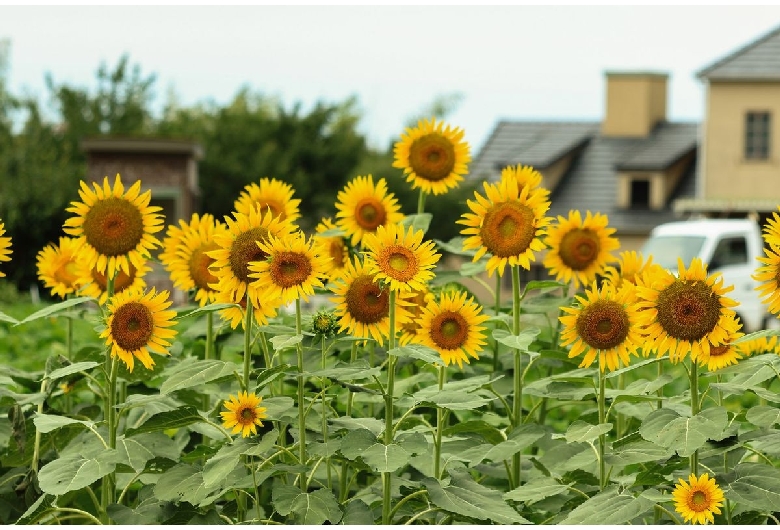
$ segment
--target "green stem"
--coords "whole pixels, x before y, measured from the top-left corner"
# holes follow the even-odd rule
[[[598,374],[599,382],[598,403],[599,427],[606,423],[605,408],[605,379],[603,361],[599,353],[599,372]],[[606,486],[606,469],[604,456],[606,441],[606,434],[599,435],[599,467],[600,489],[603,490]]]
[[[41,433],[37,428],[36,431],[33,455],[31,465],[32,471],[34,475],[37,475],[39,464]],[[45,376],[41,384],[41,392],[45,397],[48,384],[48,378]],[[45,398],[42,399],[37,408],[37,414],[39,415],[43,414],[44,404]]]
[[[496,274],[496,283],[494,297],[495,295],[495,304],[494,308],[495,316],[498,317],[501,307],[501,275]],[[496,338],[493,344],[493,374],[497,373],[499,369],[499,352],[500,344]],[[495,326],[498,327],[498,321]]]
[[[424,213],[424,209],[426,196],[425,190],[421,189],[420,190],[418,201],[418,206],[417,213],[420,214]]]
[[[321,405],[322,403],[322,431],[324,444],[327,447],[329,435],[328,431],[327,410],[327,402],[325,390],[326,386],[326,379],[324,376],[321,380],[321,384],[323,391]],[[326,347],[326,340],[324,336],[321,336],[321,368],[325,370],[327,348]],[[329,455],[326,459],[327,485],[329,490],[332,490],[332,479],[330,461]]]
[[[116,415],[115,404],[117,392],[116,383],[118,367],[118,362],[112,355],[111,347],[106,347],[105,373],[107,377],[108,388],[107,388],[104,402],[105,410],[104,416],[106,420],[109,436],[109,449],[114,450],[116,447]],[[102,479],[101,486],[101,518],[105,524],[111,524],[107,512],[108,505],[114,502],[116,494],[115,487],[115,472],[111,472]],[[114,295],[115,289],[115,275],[107,279],[107,292],[109,301]]]
[[[244,327],[244,347],[243,370],[243,378],[242,385],[245,392],[249,393],[249,384],[251,360],[251,334],[253,319],[253,303],[247,292],[246,299],[246,307]]]
[[[443,416],[444,411],[441,407],[437,407],[436,412],[435,448],[434,457],[434,478],[439,479],[441,478],[440,469],[441,449],[442,441],[442,432],[444,427]],[[438,388],[440,392],[443,388],[446,373],[445,370],[446,366],[438,366]]]
[[[346,503],[348,491],[347,486],[347,476],[349,465],[346,459],[342,464],[340,476],[340,480],[339,495],[341,504]],[[346,417],[351,417],[352,411],[354,393],[349,389],[348,392],[346,407]],[[356,362],[357,356],[357,342],[353,341],[351,346],[350,363],[352,365]]]
[[[516,428],[522,425],[522,390],[523,392],[522,377],[521,354],[519,348],[514,351],[514,385],[513,408],[513,426]],[[518,265],[511,266],[512,280],[513,304],[513,335],[519,335],[520,331],[520,278]],[[520,475],[521,471],[521,454],[519,452],[513,455],[512,465],[515,488],[521,485]]]
[[[690,388],[691,410],[691,417],[696,416],[699,412],[698,380],[698,364],[692,359],[690,369]],[[690,472],[698,477],[698,449],[690,457]]]
[[[298,412],[299,442],[299,459],[302,466],[306,466],[306,430],[305,421],[303,359],[303,348],[300,341],[296,346],[298,371],[297,382]],[[296,319],[296,335],[302,335],[301,310],[300,298],[295,299]],[[307,478],[305,470],[300,473],[299,484],[303,492],[306,493],[307,485]]]
[[[725,513],[728,526],[732,524],[732,508],[728,498],[725,498]],[[728,473],[728,452],[724,452],[723,456],[724,474]],[[723,393],[719,388],[718,393],[718,406],[721,407],[723,406]],[[717,383],[721,384],[722,378],[719,373],[717,376]]]
[[[388,360],[388,380],[385,392],[385,420],[384,443],[388,447],[393,442],[393,400],[396,358],[391,355]],[[391,502],[391,487],[392,475],[388,472],[382,472],[383,488],[383,502],[382,511],[383,515],[382,520],[385,525],[390,524]],[[395,337],[396,333],[395,324],[396,320],[395,315],[395,305],[396,295],[395,291],[390,290],[389,295],[389,325],[388,352],[392,351],[395,346]]]

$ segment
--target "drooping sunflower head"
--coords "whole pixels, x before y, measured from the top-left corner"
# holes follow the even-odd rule
[[[224,233],[214,235],[214,241],[218,246],[217,250],[205,251],[206,255],[214,260],[209,269],[217,279],[216,284],[209,284],[216,291],[225,291],[231,302],[238,301],[246,295],[253,299],[254,306],[259,306],[258,293],[250,274],[249,263],[256,261],[264,261],[269,256],[258,246],[258,242],[264,242],[270,236],[284,238],[293,231],[294,225],[288,220],[282,220],[267,210],[264,215],[259,209],[253,208],[248,215],[237,212],[233,214],[235,219],[225,217],[228,227]]]
[[[78,288],[78,294],[84,296],[90,296],[97,299],[99,305],[104,306],[109,299],[108,288],[108,281],[106,275],[98,271],[96,266],[90,267],[88,262],[78,257],[75,264],[76,284]],[[113,290],[115,295],[128,290],[136,290],[141,291],[147,287],[144,277],[152,269],[144,261],[139,268],[130,263],[129,274],[121,270],[115,275]]]
[[[440,301],[433,300],[422,310],[418,338],[421,343],[438,351],[442,359],[447,366],[456,362],[461,369],[464,361],[469,364],[469,357],[479,359],[478,354],[486,343],[485,328],[482,324],[487,320],[489,316],[482,314],[482,307],[474,302],[473,298],[467,298],[467,292],[442,293]]]
[[[380,178],[375,186],[372,175],[358,176],[347,184],[344,189],[338,192],[336,205],[337,211],[337,226],[343,230],[348,238],[351,238],[351,245],[355,246],[361,242],[365,234],[375,233],[379,226],[386,226],[400,222],[404,217],[400,210],[397,199],[388,190],[385,179]]]
[[[731,332],[723,344],[715,345],[710,345],[709,351],[706,355],[703,351],[697,360],[698,365],[706,365],[708,370],[712,372],[737,363],[742,357],[738,343],[737,345],[732,343],[741,337],[745,334],[739,331]],[[741,323],[735,322],[737,328],[741,327]]]
[[[420,120],[415,128],[407,128],[400,141],[395,144],[393,167],[401,168],[414,189],[420,188],[426,193],[441,194],[446,193],[449,189],[457,187],[467,172],[467,166],[470,161],[469,146],[463,139],[465,133],[462,129],[449,126],[433,118],[429,120]]]
[[[420,319],[422,315],[423,309],[436,299],[434,295],[429,289],[427,285],[422,289],[413,289],[410,293],[409,303],[411,304],[408,308],[411,317],[409,321],[401,326],[401,335],[399,339],[399,344],[403,346],[412,343],[420,343],[418,335],[421,329],[420,324]]]
[[[323,288],[323,279],[327,277],[329,256],[322,256],[316,253],[311,238],[307,241],[304,233],[300,231],[281,238],[270,235],[264,242],[258,242],[259,249],[268,257],[263,261],[254,261],[249,264],[250,276],[253,280],[251,284],[267,298],[279,298],[283,305],[298,299],[308,302],[308,297],[313,295],[315,287]]]
[[[294,222],[300,217],[299,206],[301,199],[293,199],[294,191],[293,186],[278,179],[265,177],[260,179],[259,184],[253,183],[246,186],[234,204],[234,210],[248,216],[252,208],[259,208],[262,214],[270,211],[273,217],[278,217],[282,220]]]
[[[571,210],[567,219],[558,215],[558,222],[547,229],[547,242],[549,249],[543,261],[544,265],[558,281],[573,282],[576,289],[580,285],[590,285],[609,263],[616,260],[611,252],[618,249],[620,245],[618,239],[613,236],[615,228],[608,228],[608,216],[599,213],[593,214],[587,210],[584,221],[579,211]]]
[[[330,337],[337,334],[339,326],[338,319],[333,311],[329,309],[320,309],[312,315],[312,332],[322,337]]]
[[[52,295],[64,298],[69,294],[78,291],[77,257],[79,249],[78,240],[68,237],[60,237],[58,245],[50,244],[39,252],[36,259],[38,278],[44,283],[45,287],[51,289]]]
[[[148,293],[138,289],[126,290],[112,297],[108,303],[108,315],[105,329],[99,336],[106,339],[105,344],[110,346],[112,357],[119,357],[126,365],[129,371],[133,371],[135,357],[148,369],[152,369],[154,362],[149,351],[166,355],[171,341],[178,333],[173,329],[176,312],[166,310],[172,304],[168,299],[168,291],[157,292],[153,287]]]
[[[406,231],[401,223],[386,226],[380,226],[375,234],[368,234],[363,242],[366,249],[365,260],[365,265],[369,274],[374,274],[376,281],[384,282],[390,290],[409,292],[414,289],[421,289],[435,276],[433,269],[441,256],[435,249],[433,241],[423,241],[424,233],[421,229],[416,231],[411,225]]]
[[[652,255],[645,261],[643,255],[634,251],[624,251],[619,253],[619,259],[615,266],[610,265],[605,268],[603,273],[605,280],[611,283],[616,287],[620,287],[625,283],[636,285],[638,280],[645,272],[652,269],[660,269],[660,265],[652,263]]]
[[[254,392],[250,393],[244,391],[240,391],[237,396],[229,395],[229,401],[222,402],[227,411],[220,412],[223,422],[223,426],[227,429],[233,429],[232,434],[242,433],[242,437],[247,437],[251,434],[257,434],[256,426],[263,426],[262,419],[266,418],[266,408],[259,406],[262,401],[261,397],[257,396]]]
[[[563,346],[571,345],[570,358],[585,354],[579,367],[589,367],[595,360],[598,354],[600,368],[602,372],[607,368],[612,371],[620,367],[621,361],[625,367],[630,363],[630,355],[635,355],[643,340],[642,329],[639,325],[635,291],[631,284],[619,289],[606,282],[600,289],[595,283],[585,290],[584,297],[576,296],[579,307],[560,307],[565,314],[559,318],[564,328],[561,335]]]
[[[765,257],[756,257],[763,265],[756,268],[755,273],[752,277],[760,284],[755,289],[759,291],[763,303],[768,305],[768,312],[776,315],[780,314],[780,247],[772,244],[768,248],[764,248]]]
[[[5,233],[4,223],[0,221],[0,261],[10,261],[11,249],[11,237],[2,237]],[[5,277],[4,273],[0,272],[0,277]]]
[[[708,472],[697,478],[695,474],[690,474],[688,483],[681,477],[672,494],[675,505],[675,510],[683,517],[685,522],[690,521],[695,524],[714,523],[714,514],[721,514],[720,509],[724,502],[724,493],[713,478],[709,478]]]
[[[240,325],[243,330],[246,316],[247,298],[243,297],[237,300],[234,297],[234,295],[227,291],[215,291],[214,298],[214,303],[223,304],[236,304],[236,306],[219,310],[218,312],[221,318],[229,323],[232,329],[236,329]],[[268,299],[258,292],[258,296],[253,300],[253,309],[252,314],[254,324],[261,326],[267,325],[270,319],[276,317],[282,302],[278,299]]]
[[[495,270],[502,276],[507,264],[518,265],[530,270],[530,262],[535,259],[534,252],[546,249],[541,239],[550,220],[545,216],[550,204],[541,188],[533,188],[529,185],[521,186],[519,178],[504,178],[498,184],[484,182],[485,197],[475,191],[475,201],[468,200],[467,204],[471,212],[466,212],[456,223],[467,226],[460,232],[467,236],[463,244],[464,250],[477,249],[472,261],[477,261],[488,252],[491,256],[486,265],[489,277]]]
[[[99,272],[109,277],[114,276],[119,269],[129,274],[130,263],[138,267],[150,256],[150,251],[161,244],[154,234],[162,230],[163,217],[158,213],[162,208],[155,206],[149,206],[151,191],[140,193],[141,181],[136,181],[126,192],[118,173],[112,189],[106,176],[102,186],[93,182],[94,191],[82,180],[79,194],[82,202],[75,202],[66,210],[76,215],[65,221],[64,231],[79,240],[81,257],[89,262],[90,267],[97,267]]]
[[[724,287],[721,273],[709,275],[700,258],[693,258],[689,268],[678,258],[678,276],[664,269],[645,273],[636,290],[639,299],[640,321],[647,333],[645,348],[656,351],[658,358],[669,352],[669,359],[674,363],[682,361],[689,352],[694,362],[703,354],[707,357],[711,346],[724,344],[730,335],[738,331],[739,325],[732,307],[739,304],[723,295],[732,290],[733,286]]]
[[[332,291],[336,296],[330,299],[336,304],[335,313],[339,319],[340,331],[347,330],[352,336],[372,338],[381,346],[389,335],[390,291],[374,281],[374,275],[369,273],[365,264],[356,256],[353,261],[348,262],[345,275],[331,287]],[[409,303],[405,300],[411,295],[400,292],[396,298],[396,324],[401,327],[411,319],[408,309]]]
[[[325,236],[327,235],[321,235],[331,231],[341,231],[329,218],[323,218],[316,228],[316,234],[313,236],[317,254],[324,256],[330,256],[328,275],[330,279],[334,280],[342,276],[345,270],[346,265],[349,260],[349,247],[346,239],[341,235]]]

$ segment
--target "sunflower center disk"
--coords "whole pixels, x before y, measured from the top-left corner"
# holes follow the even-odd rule
[[[592,231],[588,229],[574,229],[564,235],[561,241],[559,252],[560,257],[564,264],[573,270],[579,271],[585,269],[593,263],[597,258],[600,250],[600,246],[598,236]]]
[[[468,324],[463,316],[455,312],[448,311],[434,317],[431,326],[430,337],[436,345],[444,349],[451,350],[458,349],[464,345],[468,336]]]
[[[111,334],[115,342],[122,350],[130,352],[136,351],[148,345],[153,334],[154,326],[154,320],[151,311],[143,304],[136,302],[130,302],[119,307],[114,314],[111,326]]]
[[[690,508],[695,511],[700,511],[705,510],[708,504],[707,501],[707,496],[704,492],[700,491],[695,491],[691,494],[690,501]]]
[[[417,259],[412,251],[406,248],[398,246],[388,248],[378,260],[379,266],[385,274],[401,282],[407,282],[413,279],[418,270],[418,266]]]
[[[576,326],[578,334],[585,343],[593,349],[602,350],[608,350],[622,344],[628,335],[630,324],[627,312],[621,304],[612,300],[599,300],[583,308],[577,320]]]
[[[360,323],[369,324],[373,324],[379,322],[389,315],[389,296],[387,290],[382,290],[373,280],[371,276],[364,275],[354,279],[345,296],[347,309],[352,318]]]
[[[312,268],[311,263],[307,257],[299,253],[291,252],[282,252],[273,261],[270,268],[270,272],[272,279],[275,284],[284,288],[288,288],[300,285],[308,279],[312,272]]]
[[[417,176],[423,179],[431,181],[439,181],[448,177],[452,172],[455,166],[455,148],[451,141],[439,133],[430,133],[419,138],[411,144],[409,154],[409,162],[412,169]]]
[[[84,234],[87,242],[101,254],[108,256],[115,256],[124,255],[135,249],[141,241],[144,234],[143,216],[140,210],[128,200],[116,197],[110,197],[106,199],[97,201],[86,214],[83,226]]]
[[[384,207],[379,201],[372,197],[368,197],[359,201],[355,211],[355,220],[358,225],[365,230],[369,231],[373,231],[379,226],[385,223],[386,217],[386,212]]]
[[[258,247],[257,242],[263,242],[266,238],[268,234],[267,229],[259,228],[253,228],[242,233],[235,239],[230,249],[229,262],[231,270],[240,281],[249,283],[249,263],[253,261],[264,261],[268,256]]]
[[[210,291],[213,290],[209,285],[211,283],[217,283],[218,279],[212,274],[209,267],[216,261],[205,253],[220,248],[214,241],[200,246],[193,251],[189,261],[189,267],[190,275],[193,281],[198,288]]]
[[[480,231],[480,235],[484,245],[492,255],[503,258],[521,255],[528,249],[535,236],[535,217],[532,209],[524,205],[514,202],[507,202],[493,205],[486,213]]]
[[[253,424],[256,417],[255,412],[252,408],[247,407],[242,409],[239,414],[241,424]]]
[[[679,340],[694,341],[700,340],[707,336],[716,326],[720,317],[721,306],[719,298],[704,281],[693,281],[677,280],[668,287],[659,293],[657,301],[658,321],[668,335]]]

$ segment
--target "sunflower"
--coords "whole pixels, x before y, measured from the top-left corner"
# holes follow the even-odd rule
[[[604,284],[601,289],[594,283],[590,289],[585,289],[585,297],[577,296],[579,307],[560,307],[567,314],[558,318],[564,327],[561,336],[563,346],[573,345],[568,355],[570,359],[584,353],[580,367],[589,367],[599,355],[599,365],[602,372],[607,368],[612,371],[618,368],[621,360],[626,367],[630,362],[630,354],[636,355],[643,338],[638,323],[638,315],[634,286],[628,285],[619,289],[608,283]]]
[[[249,264],[254,261],[261,261],[267,259],[267,254],[261,250],[257,243],[265,241],[269,235],[284,237],[293,231],[294,225],[288,220],[283,220],[268,211],[263,215],[258,208],[252,208],[249,214],[234,212],[235,220],[227,217],[225,219],[229,228],[223,233],[214,235],[214,240],[218,246],[217,250],[207,251],[206,255],[215,260],[210,269],[217,279],[217,283],[209,285],[215,290],[226,292],[231,302],[236,302],[248,295],[253,301],[254,306],[260,305],[257,289],[249,276]]]
[[[762,236],[767,246],[780,246],[780,217],[777,212],[773,212],[772,219],[767,219],[767,223],[763,227],[762,232]]]
[[[76,260],[75,271],[77,278],[76,283],[79,287],[79,295],[90,296],[98,300],[99,305],[105,305],[109,296],[106,276],[98,271],[96,267],[90,267],[88,262],[80,258]],[[128,274],[121,270],[117,272],[114,282],[114,294],[118,294],[127,290],[144,290],[147,285],[143,277],[152,269],[144,263],[138,268],[131,263]]]
[[[576,289],[580,284],[589,285],[595,280],[597,275],[603,272],[608,263],[616,260],[610,253],[620,247],[618,239],[613,237],[615,228],[607,228],[608,216],[599,213],[593,214],[588,210],[584,221],[579,211],[571,210],[567,219],[559,215],[557,224],[551,226],[548,230],[546,243],[550,248],[543,261],[544,265],[558,281],[573,282]]]
[[[646,334],[645,345],[648,350],[655,350],[659,358],[669,351],[670,361],[674,363],[683,360],[688,351],[694,362],[703,354],[707,359],[711,345],[723,345],[732,333],[738,331],[739,324],[732,309],[738,303],[722,295],[732,290],[733,286],[723,287],[723,280],[720,272],[709,276],[700,258],[693,258],[687,270],[682,261],[678,257],[678,275],[660,268],[652,272],[646,272],[636,288],[639,301],[640,314],[639,321],[645,328]]]
[[[709,478],[707,472],[697,479],[694,474],[690,474],[688,483],[681,477],[672,494],[675,504],[675,510],[683,517],[685,522],[691,521],[695,524],[704,524],[708,521],[714,523],[713,514],[721,514],[720,508],[724,501],[724,495],[714,478]]]
[[[329,231],[338,229],[329,217],[323,218],[316,228],[316,234],[313,235],[317,253],[323,256],[330,256],[331,259],[328,263],[328,274],[330,279],[336,279],[342,276],[344,273],[346,265],[349,260],[349,250],[347,242],[341,235],[331,236],[323,236],[322,234]]]
[[[279,298],[282,305],[298,299],[308,302],[308,296],[314,295],[314,287],[324,287],[322,280],[327,277],[329,256],[321,256],[314,251],[311,238],[307,243],[304,233],[300,231],[280,239],[271,235],[263,242],[258,242],[259,249],[268,256],[266,260],[250,262],[249,266],[250,272],[249,277],[255,279],[252,283],[257,290],[263,290],[266,298]]]
[[[762,337],[741,342],[736,345],[738,353],[743,356],[747,357],[752,355],[756,355],[769,353],[780,354],[780,345],[777,335],[769,337]]]
[[[606,280],[616,287],[620,287],[626,283],[636,285],[638,279],[646,271],[659,269],[660,265],[652,263],[652,255],[645,261],[643,255],[634,251],[624,251],[619,253],[619,257],[617,266],[610,265],[605,268],[603,274]]]
[[[442,293],[440,302],[433,301],[423,308],[419,322],[420,328],[418,335],[419,342],[438,351],[446,366],[456,362],[461,369],[464,361],[469,364],[469,356],[478,359],[478,353],[486,343],[485,329],[482,325],[489,317],[482,313],[482,308],[471,298],[467,299],[467,292]]]
[[[348,262],[345,275],[331,287],[332,291],[336,296],[330,299],[336,304],[335,312],[339,319],[340,332],[346,330],[355,337],[373,337],[381,346],[384,342],[384,338],[389,336],[389,290],[381,287],[359,259],[355,256],[354,261]],[[411,296],[400,292],[396,299],[396,325],[401,326],[408,322],[410,318],[410,314],[407,308],[410,304],[405,300]]]
[[[365,234],[374,233],[379,226],[385,226],[398,223],[404,218],[394,194],[388,192],[385,179],[380,178],[375,186],[372,175],[364,176],[358,176],[346,185],[344,189],[338,192],[336,205],[337,211],[337,226],[343,230],[353,246],[361,242]]]
[[[737,331],[729,334],[727,339],[723,344],[710,346],[708,355],[703,353],[697,360],[698,364],[703,365],[707,365],[707,369],[711,372],[737,363],[742,357],[739,346],[732,343],[745,334],[741,332]],[[737,327],[741,327],[741,324],[737,323]]]
[[[413,289],[408,300],[411,304],[408,308],[411,319],[400,327],[401,333],[398,343],[402,346],[412,343],[420,343],[418,335],[421,329],[420,323],[420,319],[423,309],[436,299],[435,297],[426,285],[421,289]]]
[[[243,329],[245,319],[246,303],[246,296],[236,301],[232,296],[230,292],[222,291],[215,291],[213,303],[222,303],[237,304],[237,307],[230,307],[225,309],[219,310],[220,317],[229,323],[232,329],[236,329],[240,324]],[[280,300],[274,300],[266,298],[261,295],[253,302],[253,318],[255,323],[260,326],[267,325],[270,318],[276,317],[278,308],[281,306]]]
[[[170,328],[175,325],[174,318],[177,312],[165,310],[171,305],[167,291],[158,292],[153,288],[147,292],[138,289],[126,290],[112,297],[108,304],[108,316],[105,329],[100,335],[111,348],[112,357],[118,356],[126,365],[129,371],[133,371],[134,357],[139,359],[148,370],[154,366],[154,361],[150,355],[149,350],[162,354],[168,354],[167,349],[171,345],[169,341],[177,335],[176,330]]]
[[[10,261],[11,249],[11,237],[1,237],[5,234],[4,223],[0,222],[0,261]],[[0,272],[0,277],[5,277],[4,273]]]
[[[768,248],[764,248],[765,257],[757,257],[756,259],[764,265],[757,268],[752,278],[761,284],[754,288],[759,291],[764,304],[769,304],[768,311],[773,314],[777,315],[780,311],[780,247],[773,244]]]
[[[415,128],[407,128],[400,141],[394,144],[394,158],[393,167],[401,168],[414,189],[419,188],[426,193],[441,194],[446,193],[449,189],[457,187],[467,172],[467,165],[470,161],[469,144],[463,140],[464,132],[461,128],[453,128],[433,118],[429,121],[421,119]]]
[[[246,186],[234,204],[234,210],[248,216],[252,208],[259,208],[262,213],[271,212],[273,217],[278,217],[282,220],[294,222],[300,217],[299,206],[301,199],[293,199],[294,190],[291,185],[280,180],[265,178],[260,179],[259,184],[253,183]]]
[[[188,223],[180,219],[180,228],[173,225],[169,226],[166,237],[163,241],[164,250],[159,257],[165,267],[171,274],[174,286],[185,291],[196,290],[195,299],[202,306],[214,301],[215,291],[211,285],[218,282],[211,269],[215,260],[206,253],[220,248],[215,240],[215,235],[223,235],[226,230],[223,224],[215,221],[214,217],[210,214],[205,214],[201,217],[196,212]]]
[[[434,277],[433,269],[441,256],[435,250],[435,244],[431,241],[422,242],[425,233],[421,230],[415,231],[411,225],[406,232],[403,225],[399,223],[385,227],[380,225],[375,234],[368,234],[364,240],[364,244],[367,251],[365,257],[365,265],[369,274],[375,274],[375,281],[385,281],[390,290],[399,291],[409,291],[423,288],[427,282]]]
[[[545,195],[545,200],[550,193],[548,189],[541,187],[543,179],[543,175],[531,166],[526,166],[518,165],[516,166],[506,166],[501,173],[501,180],[510,179],[516,180],[520,189],[527,185],[533,190],[538,190]]]
[[[60,237],[58,245],[50,244],[38,252],[36,260],[37,266],[38,278],[43,282],[45,287],[51,289],[52,295],[64,298],[69,294],[78,291],[77,261],[79,246],[77,240],[69,237]]]
[[[94,191],[82,180],[79,192],[82,202],[74,202],[65,210],[77,214],[65,221],[64,231],[69,235],[77,237],[82,248],[80,254],[92,268],[96,266],[99,272],[112,278],[120,269],[129,274],[130,263],[139,268],[149,256],[151,250],[160,245],[159,241],[153,234],[162,230],[163,217],[158,213],[162,207],[150,206],[151,190],[140,193],[141,182],[137,181],[126,191],[117,173],[113,189],[109,184],[108,176],[104,178],[103,186],[93,182]]]
[[[227,429],[233,428],[232,434],[242,432],[242,437],[247,437],[251,434],[257,434],[256,426],[263,426],[261,419],[266,418],[266,408],[258,406],[262,402],[262,398],[253,393],[243,392],[239,392],[237,397],[230,395],[230,400],[223,403],[227,411],[220,412],[223,422],[223,426]]]
[[[530,269],[530,263],[534,259],[534,252],[546,248],[541,239],[550,220],[545,215],[550,205],[540,187],[534,190],[528,185],[521,187],[518,178],[506,178],[495,184],[484,182],[485,197],[475,192],[475,201],[468,200],[467,204],[472,213],[465,213],[456,223],[467,226],[460,232],[467,236],[463,244],[464,250],[477,249],[472,261],[477,261],[486,253],[492,254],[487,264],[487,270],[490,277],[495,270],[502,276],[507,263]]]

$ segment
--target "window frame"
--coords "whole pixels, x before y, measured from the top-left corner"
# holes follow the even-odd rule
[[[768,160],[771,155],[771,143],[772,113],[767,110],[752,110],[745,113],[744,147],[743,153],[745,160],[755,161]]]

